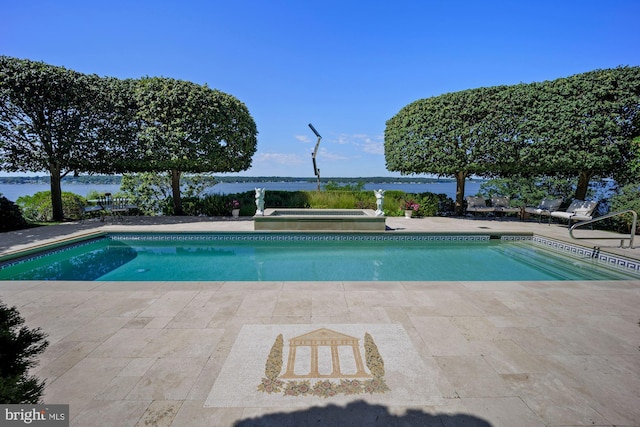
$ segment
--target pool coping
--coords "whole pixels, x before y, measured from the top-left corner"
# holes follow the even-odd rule
[[[56,249],[70,245],[99,238],[109,234],[109,232],[103,231],[97,231],[84,234],[65,237],[46,243],[38,243],[26,248],[7,252],[0,255],[0,269],[6,263],[14,259],[18,259],[28,257],[39,252],[49,252]]]

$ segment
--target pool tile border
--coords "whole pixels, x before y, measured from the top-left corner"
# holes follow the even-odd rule
[[[481,242],[490,240],[491,236],[487,235],[429,235],[407,234],[388,235],[378,234],[365,234],[325,233],[319,234],[307,233],[303,234],[298,233],[191,233],[110,233],[99,237],[94,236],[90,239],[76,242],[60,247],[18,257],[4,262],[0,261],[0,270],[14,266],[30,260],[38,259],[51,254],[56,254],[93,243],[97,240],[104,238],[116,241],[149,241],[196,241],[200,240],[209,241],[327,241],[435,241],[450,242],[454,241],[465,242]],[[512,236],[516,238],[522,236]]]
[[[107,235],[111,240],[126,241],[146,240],[159,241],[192,241],[196,240],[215,241],[462,241],[466,242],[473,241],[486,241],[491,239],[491,235],[439,235],[417,234],[371,234],[359,233],[355,234],[335,233],[310,234],[296,233],[271,233],[267,234],[257,233],[235,233],[213,234],[206,233],[198,234],[145,234],[141,233],[129,234],[119,234]]]

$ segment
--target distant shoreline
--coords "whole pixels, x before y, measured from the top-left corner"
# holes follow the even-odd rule
[[[356,183],[360,182],[371,183],[448,183],[455,182],[455,179],[449,178],[398,177],[324,177],[320,181],[325,184],[329,182],[342,183]],[[266,182],[317,182],[315,177],[295,177],[261,176],[257,177],[249,176],[214,176],[213,179],[219,183],[238,183],[253,182],[257,183]],[[89,184],[100,185],[120,185],[122,177],[118,175],[90,175],[88,176],[67,176],[62,179],[63,184],[80,184],[85,185]],[[0,184],[50,184],[50,176],[42,176],[22,176],[0,177]],[[485,180],[481,179],[472,179],[468,178],[467,182],[477,181],[481,182]]]

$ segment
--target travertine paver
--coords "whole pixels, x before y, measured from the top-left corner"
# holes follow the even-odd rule
[[[489,425],[493,426],[594,425],[638,425],[640,414],[640,358],[640,280],[610,282],[252,282],[118,283],[94,282],[0,282],[0,299],[8,305],[16,305],[31,327],[41,327],[49,334],[50,345],[33,374],[46,379],[45,403],[70,403],[72,425],[157,426],[306,425]],[[247,351],[242,358],[232,354],[242,330],[306,330],[343,325],[359,325],[352,335],[392,327],[401,329],[403,339],[428,374],[396,381],[411,370],[389,356],[389,380],[409,388],[425,386],[432,402],[410,407],[383,400],[395,394],[360,394],[340,399],[270,396],[278,402],[277,407],[248,403],[244,406],[210,407],[205,403],[224,376],[233,383],[229,362],[248,367],[265,363],[268,353]],[[96,229],[119,230],[214,231],[253,230],[250,220],[155,219],[133,218],[127,223],[114,225],[91,222],[2,234],[1,253],[76,233],[86,233]],[[458,231],[501,230],[546,233],[549,237],[567,239],[566,227],[504,221],[455,220],[450,218],[418,219],[389,218],[388,226],[406,231]],[[640,251],[611,249],[637,258]],[[255,388],[261,379],[246,375]]]

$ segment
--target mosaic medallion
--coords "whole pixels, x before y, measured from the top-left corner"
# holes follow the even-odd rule
[[[384,362],[370,333],[365,333],[364,342],[365,357],[368,373],[365,369],[358,339],[326,328],[322,328],[289,340],[286,371],[281,374],[283,362],[283,335],[279,334],[273,345],[266,363],[265,374],[257,390],[268,393],[282,393],[286,396],[300,396],[313,395],[327,398],[342,394],[383,393],[389,389],[384,380]],[[326,357],[331,368],[329,372],[321,372],[321,354]],[[301,363],[295,359],[301,354],[309,358],[309,364]],[[344,371],[345,358],[348,364],[356,368]],[[308,365],[310,369],[304,369],[300,373],[295,367]]]
[[[346,403],[355,400],[365,400],[371,403],[402,405],[421,405],[436,404],[442,397],[436,386],[438,373],[436,369],[429,370],[420,358],[403,327],[397,324],[371,325],[344,324],[346,325],[245,325],[241,330],[217,378],[205,403],[207,407],[244,407],[248,406],[275,407],[284,405],[294,407],[313,405]]]

